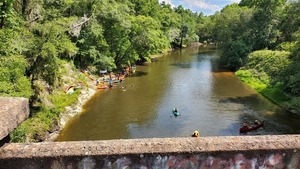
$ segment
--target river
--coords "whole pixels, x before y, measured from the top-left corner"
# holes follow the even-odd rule
[[[104,140],[113,139],[145,138],[162,137],[188,137],[196,130],[200,131],[200,136],[231,136],[240,135],[239,130],[242,123],[246,121],[252,124],[255,119],[266,121],[264,127],[252,132],[249,132],[245,135],[293,134],[300,133],[300,117],[284,111],[280,108],[244,84],[232,72],[219,68],[219,57],[216,49],[209,47],[194,47],[186,49],[175,51],[158,59],[158,61],[145,66],[138,66],[135,75],[130,77],[126,77],[125,81],[113,88],[99,91],[83,106],[83,112],[71,119],[60,133],[56,141]],[[178,107],[181,115],[176,118],[172,112],[173,107]]]

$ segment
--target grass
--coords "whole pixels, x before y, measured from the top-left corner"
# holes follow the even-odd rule
[[[235,73],[237,77],[239,77],[242,82],[248,85],[253,88],[259,92],[260,92],[266,89],[267,88],[267,84],[266,84],[258,78],[255,78],[258,76],[254,76],[252,72],[248,70],[240,70]]]
[[[67,93],[60,92],[54,95],[49,95],[51,102],[52,100],[53,105],[52,107],[40,106],[42,107],[31,108],[31,117],[29,118],[25,121],[18,127],[14,131],[10,133],[11,142],[38,142],[43,141],[48,132],[52,130],[54,125],[56,124],[60,114],[61,113],[65,111],[65,107],[69,106],[76,102],[78,97],[80,93],[80,90],[76,90],[73,94],[65,94]]]
[[[268,84],[269,82],[268,78],[265,74],[263,75],[257,75],[250,70],[240,70],[235,73],[238,76],[242,82],[248,85],[253,88],[260,93],[273,102],[280,106],[284,108],[287,108],[287,104],[291,105],[289,103],[292,99],[285,94],[282,89],[280,85],[278,85],[272,86]]]

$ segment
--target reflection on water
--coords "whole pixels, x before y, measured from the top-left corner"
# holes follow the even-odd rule
[[[224,70],[219,67],[217,50],[201,47],[199,48],[192,48],[174,52],[161,58],[147,66],[138,66],[137,71],[135,76],[129,77],[115,88],[100,91],[91,98],[86,104],[82,113],[71,120],[59,135],[57,141],[119,139],[130,138],[169,137],[183,137],[190,136],[194,130],[199,130],[201,136],[210,136],[239,135],[239,127],[244,121],[253,122],[255,119],[266,120],[264,128],[246,134],[251,135],[274,134],[283,134],[300,133],[299,117],[285,112],[244,84],[231,72]],[[176,117],[171,113],[174,106],[179,109],[181,116]]]

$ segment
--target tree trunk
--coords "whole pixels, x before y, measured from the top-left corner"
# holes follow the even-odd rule
[[[2,29],[4,25],[5,15],[4,17],[5,13],[5,10],[6,4],[4,1],[3,4],[2,4],[0,12],[1,12],[0,15],[1,15],[0,24],[0,29]]]
[[[182,48],[183,38],[183,36],[181,36],[180,47],[181,48]]]
[[[27,4],[28,3],[27,0],[22,0],[22,14],[23,18],[26,18],[25,15]]]

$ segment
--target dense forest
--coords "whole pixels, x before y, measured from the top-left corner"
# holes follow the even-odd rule
[[[160,3],[156,0],[0,0],[0,96],[15,96],[29,98],[32,108],[31,119],[27,121],[11,134],[12,141],[39,141],[45,130],[50,130],[64,106],[76,101],[76,94],[72,95],[72,100],[60,93],[50,96],[51,106],[45,104],[41,96],[45,92],[51,93],[62,86],[63,75],[68,73],[64,68],[65,63],[69,63],[77,69],[88,69],[95,73],[101,70],[115,71],[131,65],[150,61],[152,55],[162,53],[166,50],[185,47],[194,42],[217,45],[221,52],[221,58],[224,65],[235,72],[245,82],[249,84],[268,97],[275,98],[276,102],[287,108],[300,112],[300,1],[272,0],[246,0],[226,6],[221,11],[209,16],[193,12],[180,6],[173,8],[170,4]],[[41,87],[47,85],[47,91]]]

